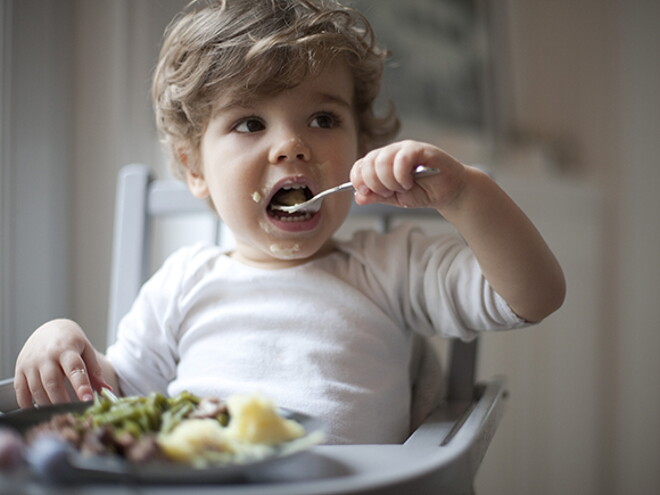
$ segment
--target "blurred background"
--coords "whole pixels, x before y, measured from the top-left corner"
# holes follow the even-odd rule
[[[480,375],[506,374],[511,394],[506,414],[478,475],[477,492],[484,494],[650,494],[659,492],[660,418],[660,326],[655,310],[660,302],[660,193],[660,29],[660,3],[655,0],[423,0],[408,1],[356,0],[394,56],[387,72],[385,94],[396,101],[404,118],[403,136],[432,141],[467,163],[485,165],[535,222],[563,264],[568,284],[568,298],[561,310],[536,327],[482,338]],[[105,346],[114,194],[118,170],[127,163],[149,163],[160,177],[169,173],[156,135],[149,98],[149,82],[164,26],[187,0],[0,0],[0,377],[12,376],[16,354],[29,334],[45,320],[65,316],[79,321],[99,348]]]

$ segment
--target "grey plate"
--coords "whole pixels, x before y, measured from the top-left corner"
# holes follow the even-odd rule
[[[176,483],[211,483],[239,481],[266,467],[271,468],[278,463],[291,460],[294,456],[307,450],[317,443],[322,436],[321,421],[306,415],[281,408],[281,414],[300,423],[307,433],[304,437],[275,448],[270,456],[240,464],[233,464],[202,468],[194,468],[181,464],[166,462],[153,462],[142,464],[131,463],[118,456],[84,456],[68,444],[54,437],[45,435],[29,447],[27,454],[27,460],[32,470],[40,476],[51,481],[62,483],[103,482]],[[83,412],[91,403],[80,403],[62,404],[18,411],[0,416],[0,426],[9,426],[23,433],[31,427],[48,420],[54,415],[69,412]]]

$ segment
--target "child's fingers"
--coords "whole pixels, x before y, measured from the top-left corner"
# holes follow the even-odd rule
[[[360,176],[366,188],[361,192],[366,195],[366,189],[375,194],[384,198],[390,198],[396,194],[402,194],[412,189],[415,184],[412,174],[414,169],[419,163],[420,145],[409,141],[405,141],[387,146],[370,152],[361,161]]]
[[[49,397],[44,388],[39,371],[35,369],[25,375],[30,396],[29,403],[21,407],[30,407],[34,405],[47,405],[51,404]]]
[[[39,380],[43,387],[44,392],[48,395],[48,403],[54,404],[68,402],[71,400],[65,386],[65,382],[66,378],[58,363],[49,362],[45,362],[39,370]],[[35,401],[40,405],[43,405],[39,399]]]
[[[377,153],[374,159],[373,165],[373,169],[375,173],[372,191],[385,197],[391,197],[394,193],[406,191],[399,180],[394,169],[394,162],[396,155],[396,149],[391,148],[384,148]],[[385,189],[383,190],[379,189],[379,186]]]
[[[381,150],[377,150],[370,153],[362,159],[357,162],[353,183],[358,193],[364,196],[374,194],[383,198],[391,197],[397,188],[396,182],[390,166],[388,162],[388,155]]]
[[[399,192],[405,192],[411,190],[415,185],[415,179],[413,176],[414,169],[419,165],[425,165],[420,158],[421,152],[419,144],[406,142],[397,150],[392,159],[392,171],[397,182],[401,188]]]
[[[367,162],[362,166],[363,170],[355,174],[355,180],[352,180],[356,190],[355,197],[356,204],[364,205],[375,203],[396,204],[395,197],[399,188],[393,181],[391,172],[388,179],[383,176],[379,176],[373,162]],[[383,182],[390,180],[390,185]]]
[[[27,379],[23,373],[17,373],[14,378],[14,388],[16,395],[17,402],[20,408],[27,408],[33,405],[32,399],[32,395],[30,391]]]
[[[93,390],[100,392],[104,388],[112,389],[112,387],[105,381],[102,368],[97,357],[96,351],[91,345],[87,345],[83,350],[82,355],[87,370],[89,374],[89,377]]]
[[[82,401],[93,400],[93,389],[87,366],[82,356],[72,351],[63,354],[60,359],[60,364],[76,395]]]
[[[378,172],[378,167],[374,164],[369,164],[370,166],[363,167],[362,178],[364,184],[368,191],[384,198],[392,196],[393,194],[392,189],[384,182],[388,179],[387,172]],[[366,190],[362,188],[362,192],[366,192]]]

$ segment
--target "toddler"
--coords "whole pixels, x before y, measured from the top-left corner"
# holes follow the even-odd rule
[[[158,125],[171,154],[174,170],[195,196],[206,199],[235,236],[236,246],[226,253],[216,246],[199,244],[174,252],[142,289],[131,310],[119,325],[117,342],[103,354],[94,349],[80,327],[71,320],[51,320],[33,333],[18,356],[14,382],[20,406],[68,401],[65,384],[68,380],[79,399],[90,399],[93,391],[107,386],[124,395],[181,392],[220,396],[258,391],[272,397],[281,406],[322,418],[331,443],[391,443],[404,441],[413,425],[434,406],[429,397],[420,401],[412,393],[422,380],[432,380],[439,391],[442,378],[438,373],[428,377],[421,338],[436,335],[470,340],[483,331],[520,327],[539,321],[562,305],[565,288],[561,269],[537,230],[511,199],[486,174],[463,164],[434,145],[413,141],[390,143],[399,125],[394,112],[379,118],[373,110],[383,68],[384,51],[377,46],[370,26],[361,14],[332,0],[211,0],[191,4],[168,28],[154,77],[153,96]],[[411,225],[384,234],[364,230],[345,243],[332,238],[347,216],[353,199],[361,205],[377,202],[402,207],[434,208],[461,233],[430,238]],[[298,202],[350,178],[356,194],[341,193],[326,198],[318,212],[285,213],[276,206]],[[411,173],[419,163],[441,170],[437,175],[414,180]]]

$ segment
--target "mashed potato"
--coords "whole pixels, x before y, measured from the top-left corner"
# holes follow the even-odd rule
[[[284,418],[278,414],[275,405],[271,400],[258,396],[234,396],[227,399],[227,403],[231,419],[226,429],[226,434],[237,441],[258,444],[274,445],[295,439],[304,435],[304,428],[295,421]]]
[[[226,428],[214,419],[188,419],[183,421],[169,433],[159,435],[158,442],[162,450],[169,459],[201,466],[233,462],[238,463],[259,459],[271,454],[275,446],[304,436],[305,432],[300,424],[279,415],[273,402],[260,396],[234,396],[227,399],[230,420]]]

